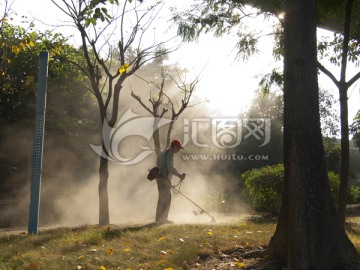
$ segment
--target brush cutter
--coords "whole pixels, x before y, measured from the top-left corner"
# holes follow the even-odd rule
[[[187,196],[184,194],[179,190],[174,187],[176,186],[171,187],[171,188],[175,194],[179,194],[183,196],[185,198],[192,203],[201,210],[200,213],[201,214],[206,213],[210,218],[211,216],[211,222],[216,222],[216,220],[214,216],[213,216],[197,204]],[[195,210],[194,215],[195,213],[195,211],[197,216],[198,213]]]

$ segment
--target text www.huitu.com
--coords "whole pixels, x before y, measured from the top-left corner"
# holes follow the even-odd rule
[[[269,155],[259,154],[250,154],[246,155],[240,154],[215,154],[211,155],[197,154],[182,154],[182,159],[186,161],[265,161],[269,160]]]

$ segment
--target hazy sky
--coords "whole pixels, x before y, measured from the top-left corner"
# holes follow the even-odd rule
[[[236,37],[229,37],[215,38],[210,34],[200,37],[199,42],[194,42],[183,45],[181,49],[173,54],[171,58],[179,63],[193,74],[199,74],[201,71],[201,80],[198,85],[197,94],[210,100],[207,106],[214,110],[214,116],[237,116],[239,112],[247,105],[254,95],[255,91],[258,87],[259,76],[270,71],[275,62],[272,57],[271,52],[272,47],[270,37],[262,39],[259,46],[260,53],[252,57],[248,60],[244,62],[235,60],[235,55],[234,46],[236,41]],[[22,0],[13,0],[12,9],[16,11],[19,15],[26,15],[47,23],[58,23],[66,18],[50,0],[38,0],[34,1]],[[360,92],[359,82],[349,90],[349,119],[351,123],[354,116],[359,108],[360,100]],[[331,90],[337,98],[337,89],[329,79],[322,74],[320,77],[320,87]],[[75,32],[72,28],[60,28],[56,30],[65,33]],[[157,26],[156,38],[169,33],[157,30],[163,26]],[[334,67],[327,63],[327,67],[335,72],[334,74],[338,77],[339,71]],[[353,74],[360,69],[353,68],[348,74]],[[264,27],[264,22],[259,19],[256,23]],[[36,23],[37,27],[45,27],[39,22]],[[172,1],[184,5],[185,1]],[[320,36],[329,32],[321,31]],[[282,63],[276,63],[277,67]]]

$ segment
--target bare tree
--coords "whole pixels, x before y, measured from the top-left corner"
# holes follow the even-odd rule
[[[50,0],[71,19],[71,25],[77,29],[81,39],[81,45],[86,61],[85,66],[75,61],[71,63],[84,72],[90,82],[88,88],[94,95],[97,101],[102,129],[102,153],[100,157],[99,172],[99,224],[105,225],[110,223],[107,185],[109,173],[108,168],[108,155],[110,130],[104,131],[105,127],[114,128],[118,118],[120,92],[125,81],[142,67],[145,63],[173,50],[163,50],[160,54],[158,49],[170,40],[159,42],[152,41],[147,42],[146,35],[159,14],[163,5],[162,1],[158,1],[152,5],[145,4],[146,1],[134,1],[128,0],[120,1],[76,0],[66,0],[58,1]],[[110,6],[111,14],[107,11]]]
[[[149,94],[149,104],[146,104],[139,95],[132,91],[131,95],[148,113],[154,117],[154,134],[153,134],[155,149],[158,158],[161,152],[160,135],[158,125],[159,120],[167,114],[170,114],[169,118],[170,122],[166,134],[166,145],[170,145],[171,134],[174,124],[181,114],[188,108],[199,104],[190,104],[191,99],[196,87],[200,80],[198,75],[188,83],[186,77],[187,71],[179,71],[179,69],[167,69],[161,66],[160,77],[160,82],[158,83],[151,80],[147,80],[139,76],[138,77],[149,85],[149,84],[155,87],[154,92],[150,91]],[[177,96],[181,95],[181,101],[180,99],[168,94],[169,87],[166,85],[171,83],[175,85],[176,91],[175,95]]]

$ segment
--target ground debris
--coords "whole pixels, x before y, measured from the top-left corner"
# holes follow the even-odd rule
[[[211,269],[218,270],[232,270],[236,269],[255,270],[281,270],[281,266],[280,262],[276,259],[267,257],[265,254],[266,248],[261,246],[241,246],[235,248],[231,250],[219,250],[213,255],[209,257],[201,259],[193,265],[186,269],[193,270],[207,270]]]

